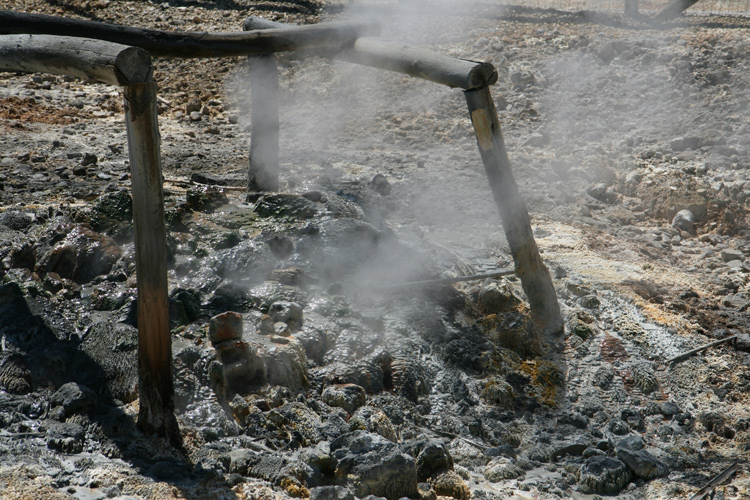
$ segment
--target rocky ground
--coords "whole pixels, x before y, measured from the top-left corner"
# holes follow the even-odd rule
[[[460,92],[411,78],[313,57],[279,56],[282,79],[282,192],[247,201],[245,190],[249,126],[247,72],[242,60],[156,61],[167,213],[175,384],[184,451],[137,433],[135,285],[127,151],[119,89],[57,76],[0,74],[0,277],[0,492],[7,499],[194,498],[514,498],[688,498],[716,474],[739,461],[738,473],[717,489],[714,498],[746,498],[750,493],[747,462],[750,439],[748,310],[750,157],[748,18],[688,17],[662,26],[603,13],[502,9],[486,2],[178,1],[158,3],[112,0],[6,0],[5,8],[174,30],[236,30],[248,14],[297,24],[349,18],[380,19],[384,37],[456,56],[492,62],[501,75],[493,90],[515,174],[531,212],[537,241],[554,278],[567,326],[563,337],[541,339],[529,319],[519,282],[511,278],[427,288],[399,287],[405,281],[491,271],[512,265]],[[684,351],[733,336],[738,339],[669,364]]]

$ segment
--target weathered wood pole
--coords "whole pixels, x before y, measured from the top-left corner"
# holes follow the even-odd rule
[[[639,16],[639,0],[624,0],[624,14],[629,17],[634,17],[634,18]]]
[[[514,260],[516,275],[520,278],[523,289],[529,301],[532,318],[543,333],[549,335],[562,333],[564,325],[555,290],[548,270],[542,261],[531,229],[530,218],[526,207],[512,173],[496,110],[488,87],[466,90],[465,95],[472,123],[476,134],[478,146],[492,192],[500,213],[505,234]]]
[[[683,12],[698,2],[700,0],[674,0],[656,15],[656,19],[664,21],[672,19],[678,16]]]
[[[259,55],[247,57],[250,74],[249,78],[251,102],[251,132],[248,175],[248,191],[278,191],[279,187],[279,74],[276,55]],[[266,25],[255,25],[247,19],[241,28],[246,31],[264,29],[271,29]]]
[[[171,341],[169,328],[166,238],[160,150],[160,138],[157,121],[156,84],[152,82],[124,86],[126,123],[132,180],[133,209],[135,232],[135,250],[138,293],[139,377],[139,404],[138,427],[144,432],[167,438],[174,445],[181,446],[181,435],[174,412],[174,400]]]
[[[0,34],[44,34],[99,39],[145,49],[154,57],[176,57],[187,58],[241,56],[264,54],[308,48],[350,47],[358,37],[369,35],[377,36],[381,30],[377,22],[341,21],[249,32],[177,32],[138,28],[91,21],[5,10],[0,10]]]

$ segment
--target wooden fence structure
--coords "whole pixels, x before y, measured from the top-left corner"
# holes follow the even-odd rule
[[[151,56],[194,57],[250,56],[256,85],[253,106],[249,182],[259,189],[277,190],[278,186],[278,75],[273,54],[283,50],[324,49],[328,57],[397,72],[464,90],[481,157],[496,202],[518,275],[529,301],[532,318],[546,335],[555,335],[563,331],[563,322],[552,279],[540,256],[532,233],[529,215],[512,173],[498,118],[489,88],[498,78],[491,64],[453,58],[420,49],[362,37],[377,33],[378,27],[370,23],[323,23],[312,26],[287,26],[252,17],[243,23],[244,32],[213,34],[164,32],[0,10],[0,70],[65,74],[123,86],[132,181],[138,297],[140,429],[181,443],[174,411],[168,305],[166,247],[159,135],[156,110],[156,86],[151,77]]]

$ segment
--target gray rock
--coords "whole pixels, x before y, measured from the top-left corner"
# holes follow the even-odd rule
[[[525,471],[515,463],[515,460],[505,457],[497,457],[488,463],[483,472],[484,478],[491,482],[498,482],[506,480],[517,479],[525,475]]]
[[[489,284],[481,287],[477,297],[477,307],[481,313],[486,314],[505,313],[514,309],[517,305],[521,303],[520,299],[516,297],[508,283],[504,281],[494,281]]]
[[[96,404],[96,396],[94,392],[84,385],[81,385],[75,382],[70,382],[61,386],[50,398],[50,404],[53,406],[61,406],[68,417],[73,414],[87,409]]]
[[[743,261],[745,260],[745,256],[741,251],[733,249],[723,249],[720,253],[722,260],[727,263],[736,260]]]
[[[629,469],[621,460],[612,457],[596,455],[587,459],[581,467],[579,471],[579,488],[582,493],[589,494],[615,494],[621,491],[630,480],[631,476]]]
[[[354,493],[348,488],[341,486],[321,486],[310,489],[310,500],[355,500]]]
[[[12,230],[21,231],[26,229],[32,225],[34,221],[34,217],[30,213],[12,210],[0,213],[0,224]]]
[[[638,435],[629,435],[617,442],[617,448],[626,449],[632,451],[636,451],[642,449],[646,445],[642,437]]]
[[[398,439],[395,428],[386,414],[381,410],[373,406],[362,406],[353,415],[349,422],[353,429],[365,429],[370,432],[377,434],[386,439],[392,442],[397,442]]]
[[[275,344],[267,349],[264,356],[264,360],[266,368],[267,381],[271,384],[286,387],[294,391],[305,389],[309,386],[308,374],[307,358],[304,347],[294,339],[287,344]]]
[[[660,413],[665,416],[673,416],[679,414],[681,411],[678,405],[674,402],[670,401],[666,401],[660,405]]]
[[[342,408],[352,415],[359,407],[364,405],[366,401],[366,392],[361,386],[354,384],[339,384],[326,387],[322,394],[322,400],[330,406]]]
[[[418,493],[416,464],[414,458],[400,451],[399,446],[378,435],[364,431],[356,431],[340,437],[331,443],[331,450],[334,461],[335,477],[346,478],[350,482],[356,496],[363,497],[370,495],[382,496],[389,500],[397,500],[405,497],[416,498]]]
[[[269,308],[268,314],[270,315],[274,322],[285,322],[293,332],[294,331],[301,329],[303,322],[303,311],[301,306],[295,302],[285,301],[279,301],[272,304]]]
[[[690,234],[695,234],[695,216],[691,211],[687,209],[683,209],[678,212],[673,218],[672,223],[672,227],[679,230],[684,231]]]
[[[616,450],[617,457],[637,476],[646,480],[650,480],[658,477],[662,477],[667,475],[669,471],[667,466],[645,449],[633,450],[618,447]]]

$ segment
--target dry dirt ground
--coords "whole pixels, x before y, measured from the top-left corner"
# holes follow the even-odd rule
[[[617,443],[627,435],[642,437],[649,452],[665,469],[651,477],[634,475],[612,494],[625,498],[688,498],[713,476],[737,461],[740,469],[714,498],[750,497],[747,463],[750,438],[748,326],[750,250],[748,218],[750,143],[750,18],[685,18],[659,25],[610,14],[501,8],[489,2],[175,0],[164,2],[105,0],[5,0],[3,8],[170,30],[237,30],[248,14],[296,24],[355,18],[380,20],[383,38],[421,46],[449,55],[494,63],[500,76],[493,90],[514,172],[532,217],[537,242],[554,277],[567,326],[563,351],[547,355],[563,368],[554,394],[534,394],[538,405],[497,426],[513,427],[521,437],[497,439],[448,421],[441,411],[462,413],[457,397],[443,399],[444,381],[422,397],[423,424],[444,437],[460,475],[476,498],[594,498],[580,487],[581,470],[597,446],[613,457]],[[491,198],[460,91],[404,76],[312,57],[281,54],[281,187],[292,194],[331,185],[341,193],[382,173],[392,190],[375,203],[377,216],[404,244],[444,261],[476,271],[507,267],[511,262],[496,209]],[[0,73],[0,211],[31,213],[40,218],[81,213],[90,201],[130,185],[119,89],[57,76]],[[249,132],[247,68],[241,59],[159,60],[155,63],[159,87],[163,169],[169,211],[183,204],[195,174],[229,183],[228,202],[243,206]],[[171,498],[269,498],[302,492],[258,479],[223,483],[221,487],[175,485],[169,473],[141,476],[121,460],[84,481],[74,465],[63,483],[47,465],[13,465],[12,447],[3,442],[0,484],[8,487],[2,498]],[[736,334],[739,339],[673,364],[666,362],[683,351]],[[490,448],[510,444],[519,458],[491,457],[468,449],[473,439]],[[195,224],[204,235],[227,230],[218,216],[201,216],[196,209]],[[172,286],[197,285],[172,271]],[[2,270],[5,282],[17,278],[6,258]],[[469,285],[457,289],[470,297],[477,290]],[[673,218],[683,210],[691,210],[687,221]],[[522,364],[533,383],[539,373]],[[521,297],[517,282],[507,283]]]

